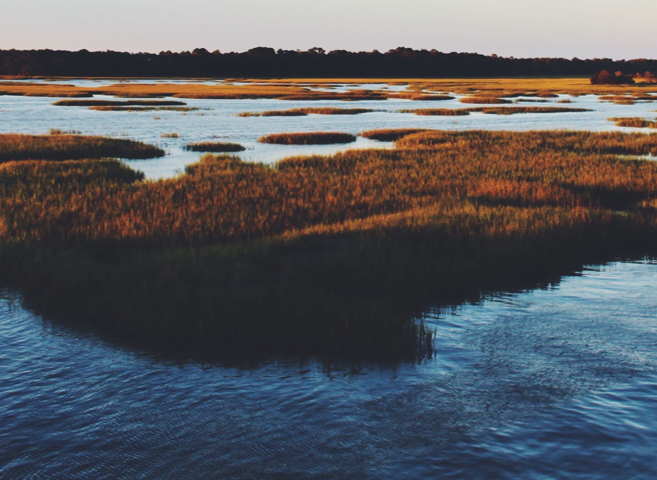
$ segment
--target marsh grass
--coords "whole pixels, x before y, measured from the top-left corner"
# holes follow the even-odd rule
[[[285,110],[279,110],[259,112],[244,112],[237,115],[241,117],[261,117],[284,116],[304,116],[312,114],[323,115],[357,115],[359,114],[375,112],[376,110],[371,109],[355,108],[343,109],[345,108],[336,108],[325,107],[321,108],[304,108]]]
[[[379,129],[375,130],[371,130],[362,132],[361,131],[360,136],[370,139],[375,140],[388,142],[395,141],[405,136],[417,133],[429,131],[429,129]]]
[[[508,104],[513,102],[508,99],[500,97],[476,96],[470,97],[464,97],[458,100],[462,103],[473,104]]]
[[[144,159],[164,156],[165,152],[160,148],[140,142],[124,139],[114,139],[96,136],[71,135],[64,133],[46,135],[0,134],[0,162],[15,160],[66,160],[90,158],[115,157],[133,159]]]
[[[307,145],[330,144],[342,144],[351,143],[356,140],[356,136],[352,134],[337,132],[300,132],[298,133],[284,133],[268,135],[259,138],[257,142],[264,143],[287,145]]]
[[[114,111],[137,112],[167,111],[184,112],[188,112],[197,111],[200,109],[195,107],[161,106],[91,106],[88,110],[101,111]]]
[[[202,142],[198,143],[193,143],[185,145],[185,149],[190,151],[223,153],[224,152],[238,152],[246,150],[246,148],[240,144],[220,142]]]
[[[515,106],[513,107],[483,107],[456,109],[426,109],[402,110],[401,113],[413,113],[417,115],[428,116],[464,116],[474,112],[479,113],[499,115],[527,114],[532,113],[561,113],[586,112],[591,110],[581,108],[559,107],[541,107]]]
[[[412,113],[416,115],[427,116],[465,116],[470,115],[471,109],[453,109],[443,108],[441,109],[419,109],[401,110],[400,113]]]
[[[621,118],[616,117],[612,118],[609,118],[609,121],[615,122],[616,125],[622,127],[647,128],[657,128],[657,121],[634,117],[630,118]]]
[[[396,150],[351,151],[336,155],[290,158],[271,166],[240,161],[237,157],[206,155],[177,179],[142,182],[137,174],[116,161],[10,162],[0,165],[1,282],[22,289],[29,307],[56,317],[93,325],[148,344],[164,344],[230,355],[302,355],[415,360],[427,353],[431,332],[414,320],[427,305],[477,298],[482,291],[532,284],[580,268],[582,264],[627,253],[640,254],[653,249],[657,238],[657,163],[624,157],[657,153],[657,135],[580,132],[466,132],[424,131],[400,137]]]
[[[154,107],[177,106],[186,106],[185,102],[168,100],[129,100],[125,101],[107,100],[59,100],[61,101],[54,102],[53,105],[60,106],[71,106],[94,107]]]

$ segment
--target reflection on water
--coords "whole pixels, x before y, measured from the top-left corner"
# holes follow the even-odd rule
[[[0,478],[433,478],[512,477],[537,478],[622,478],[657,475],[654,445],[657,440],[657,419],[652,410],[657,387],[657,262],[618,262],[587,270],[547,289],[495,296],[451,310],[428,311],[425,320],[437,330],[436,356],[427,363],[390,368],[366,365],[337,368],[311,363],[273,362],[232,367],[160,359],[136,350],[116,348],[96,338],[49,323],[22,309],[15,295],[5,291],[0,297],[0,451]]]
[[[461,95],[456,95],[457,99],[442,102],[399,100],[349,102],[333,101],[318,101],[306,102],[265,99],[251,100],[182,99],[189,105],[200,109],[192,112],[160,111],[142,112],[110,111],[92,111],[86,108],[53,106],[54,98],[0,96],[0,133],[22,133],[43,134],[53,128],[68,131],[78,131],[84,134],[103,135],[134,139],[158,145],[166,150],[169,156],[157,160],[128,162],[132,167],[144,171],[149,178],[171,177],[184,170],[185,165],[198,161],[201,154],[183,150],[187,143],[206,141],[224,141],[240,143],[248,150],[239,155],[250,161],[271,163],[291,155],[330,154],[351,148],[392,147],[389,143],[381,143],[360,138],[356,144],[321,146],[284,146],[257,143],[259,136],[274,133],[296,131],[337,131],[357,134],[366,130],[384,128],[427,128],[453,130],[487,129],[492,130],[566,129],[599,131],[608,130],[637,131],[616,126],[608,117],[637,117],[654,118],[655,103],[639,102],[633,105],[618,105],[608,102],[600,102],[597,96],[587,95],[576,97],[561,96],[539,105],[550,106],[568,97],[573,103],[564,106],[592,109],[590,112],[504,115],[492,115],[477,113],[461,117],[440,117],[398,113],[398,110],[426,108],[462,108],[470,106],[457,102]],[[373,108],[380,111],[358,115],[311,115],[303,117],[238,117],[237,113],[309,107]],[[104,80],[74,80],[65,82],[86,87],[117,82]],[[334,85],[332,91],[342,91],[357,88],[349,85]],[[357,87],[365,89],[382,89],[382,83]],[[518,105],[534,106],[537,104],[519,99]],[[162,134],[178,133],[178,138],[163,138]],[[407,86],[393,85],[388,89],[403,90]],[[98,95],[96,99],[114,99]]]

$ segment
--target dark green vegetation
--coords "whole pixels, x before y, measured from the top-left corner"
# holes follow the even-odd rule
[[[233,143],[217,142],[203,142],[197,143],[187,144],[185,148],[186,150],[202,152],[211,152],[217,153],[238,152],[246,150],[242,145]]]
[[[290,145],[305,145],[328,144],[344,144],[353,142],[357,139],[355,135],[338,132],[302,132],[298,133],[285,133],[268,135],[259,138],[257,142],[264,143]]]
[[[51,135],[34,135],[0,134],[0,162],[15,160],[35,159],[42,160],[65,160],[91,158],[114,157],[133,159],[144,159],[164,156],[166,152],[154,146],[135,141],[123,139],[114,139],[102,137],[61,134],[56,133]]]
[[[181,101],[163,100],[128,100],[124,101],[108,100],[60,100],[53,103],[53,105],[62,106],[72,106],[95,107],[138,107],[136,106],[151,107],[178,106],[183,106],[187,103]]]
[[[417,50],[401,47],[384,52],[351,52],[343,50],[325,51],[319,47],[304,51],[257,47],[241,53],[216,51],[210,52],[202,48],[184,52],[165,51],[158,54],[149,53],[105,52],[38,50],[0,50],[0,75],[30,75],[88,77],[219,77],[223,78],[243,77],[283,78],[288,77],[321,78],[351,78],[355,77],[374,78],[462,78],[547,76],[578,76],[589,77],[604,69],[610,72],[643,73],[647,71],[657,71],[657,60],[641,59],[614,61],[609,59],[509,58],[468,53],[442,52],[435,50]]]
[[[653,253],[657,234],[657,163],[626,158],[657,152],[657,135],[579,132],[462,132],[428,131],[404,136],[397,141],[397,150],[352,151],[337,155],[290,158],[272,166],[246,163],[235,157],[207,155],[176,179],[148,183],[117,161],[19,161],[0,164],[0,280],[6,285],[22,289],[28,306],[55,317],[95,326],[147,344],[168,345],[226,356],[284,354],[415,360],[429,352],[430,333],[411,319],[432,304],[478,298],[481,291],[533,286],[580,268],[584,262],[604,261],[615,256]]]
[[[282,116],[306,116],[310,114],[327,115],[354,115],[373,112],[377,110],[357,108],[346,109],[342,108],[331,108],[328,107],[324,108],[304,108],[285,110],[279,110],[259,112],[255,113],[251,112],[244,112],[237,115],[241,117],[259,117]]]

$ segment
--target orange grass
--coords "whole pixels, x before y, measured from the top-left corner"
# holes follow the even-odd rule
[[[610,121],[615,122],[617,126],[623,127],[646,128],[657,128],[657,121],[652,120],[648,120],[641,118],[631,117],[633,118],[619,118],[615,117],[613,118],[609,118]]]
[[[43,135],[0,134],[0,162],[29,159],[38,160],[67,160],[89,158],[114,157],[136,159],[144,159],[164,156],[165,152],[157,147],[140,142],[124,139],[114,139],[96,136],[87,136],[63,134]]]
[[[241,145],[233,143],[215,142],[202,142],[198,143],[192,143],[186,145],[185,149],[190,151],[207,152],[223,153],[224,152],[238,152],[243,151],[246,149]]]
[[[590,262],[625,252],[645,253],[657,238],[657,164],[618,156],[657,153],[657,135],[580,132],[462,132],[430,131],[408,134],[397,141],[397,150],[350,151],[339,155],[290,158],[271,166],[244,162],[235,157],[206,155],[185,174],[170,180],[142,182],[139,175],[115,161],[16,161],[0,164],[0,281],[21,289],[31,307],[50,315],[98,325],[128,338],[228,354],[253,353],[363,356],[415,360],[431,347],[431,333],[410,320],[435,301],[455,302],[484,290],[540,281]]]

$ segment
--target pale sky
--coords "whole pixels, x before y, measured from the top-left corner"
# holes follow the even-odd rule
[[[201,47],[209,50],[242,51],[261,46],[294,50],[321,47],[327,50],[342,49],[354,51],[378,49],[383,52],[399,46],[519,57],[612,58],[616,59],[657,58],[655,35],[657,20],[657,0],[321,0],[41,0],[1,0],[0,49],[20,49],[111,50],[137,52],[182,51]]]

